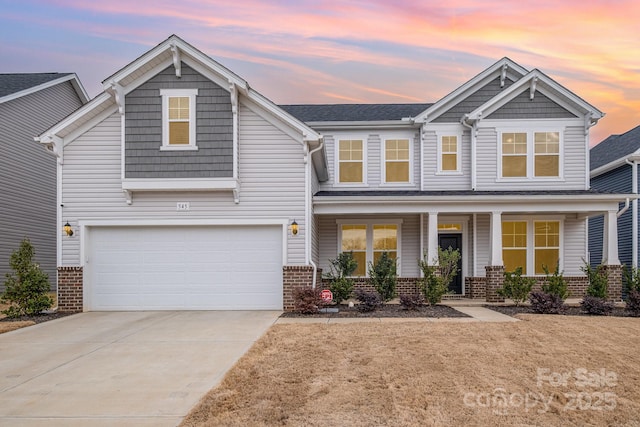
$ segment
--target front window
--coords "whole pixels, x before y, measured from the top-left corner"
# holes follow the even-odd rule
[[[339,140],[339,183],[363,183],[363,140]]]
[[[534,255],[535,259],[535,274],[544,274],[545,265],[549,271],[554,271],[559,258],[560,240],[559,221],[534,221],[535,233],[535,251]]]
[[[442,136],[440,144],[440,172],[455,172],[459,171],[459,157],[458,153],[459,145],[457,136]]]
[[[560,258],[560,243],[561,239],[560,226],[560,220],[521,220],[519,221],[502,221],[502,230],[503,259],[505,271],[514,271],[518,267],[522,267],[524,275],[531,271],[531,274],[540,275],[544,274],[545,265],[550,271],[554,270]]]
[[[559,177],[559,148],[560,144],[558,132],[537,132],[534,134],[535,146],[535,163],[534,168],[536,177]]]
[[[379,259],[383,252],[387,252],[391,258],[397,259],[399,250],[399,223],[368,223],[364,224],[342,224],[339,226],[340,236],[340,250],[343,252],[353,252],[354,259],[358,262],[358,266],[353,275],[362,277],[366,276],[369,263],[374,263]]]
[[[188,90],[182,89],[161,89],[163,126],[162,137],[163,144],[161,149],[166,150],[197,149],[196,142],[196,101],[197,89]]]
[[[523,274],[527,274],[527,221],[506,221],[502,223],[502,235],[503,259],[505,271],[514,271],[518,267],[522,267]]]
[[[410,163],[409,160],[409,139],[392,139],[385,141],[385,181],[391,183],[405,183],[409,182]]]
[[[502,177],[527,177],[527,133],[502,133]]]

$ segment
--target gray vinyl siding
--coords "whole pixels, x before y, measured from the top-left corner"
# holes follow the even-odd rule
[[[312,202],[309,207],[311,210],[311,224],[309,224],[311,240],[311,259],[318,267],[319,263],[319,219],[314,212],[313,204]],[[311,197],[313,200],[313,196],[318,190],[319,192],[320,183],[316,174],[316,169],[312,160],[310,158],[311,168]]]
[[[485,266],[489,265],[490,259],[490,250],[491,246],[490,231],[490,214],[478,214],[476,219],[477,227],[476,235],[477,241],[476,248],[477,250],[475,263],[476,267],[476,272],[478,277],[484,277],[486,274]]]
[[[127,178],[192,178],[229,177],[233,176],[233,128],[231,104],[229,92],[182,63],[182,77],[176,77],[174,66],[169,67],[126,95],[125,110],[126,131],[125,142],[126,151],[125,172]],[[196,100],[196,139],[197,151],[161,151],[162,141],[162,109],[160,89],[198,89]]]
[[[460,143],[461,169],[461,174],[438,173],[438,140],[436,130],[428,130],[423,133],[424,149],[424,190],[467,190],[471,189],[471,166],[470,162],[471,156],[471,148],[470,133],[464,130]]]
[[[63,199],[65,206],[64,216],[78,232],[71,238],[63,239],[63,265],[74,266],[81,264],[80,252],[81,230],[77,228],[80,221],[120,220],[124,221],[137,220],[143,221],[160,220],[210,220],[223,221],[249,220],[259,224],[261,220],[282,221],[289,224],[294,218],[300,226],[300,233],[296,236],[287,236],[287,264],[304,264],[304,247],[306,228],[304,221],[305,207],[305,169],[301,144],[271,124],[260,115],[242,104],[239,113],[239,155],[240,203],[235,205],[231,191],[207,192],[133,192],[133,204],[128,206],[123,195],[120,174],[120,116],[115,113],[65,147],[65,162],[63,174]],[[176,202],[190,202],[190,212],[176,212]]]
[[[533,99],[530,99],[530,93],[529,89],[525,89],[524,91],[506,104],[488,116],[487,119],[530,119],[537,118],[541,119],[554,118],[575,118],[576,116],[538,91],[535,92]]]
[[[399,216],[401,215],[385,215],[379,218],[388,220],[402,219],[400,241],[401,247],[399,257],[400,277],[417,277],[419,274],[418,261],[421,257],[420,252],[420,240],[419,235],[420,219],[419,215]],[[338,235],[338,224],[335,222],[340,219],[346,219],[353,220],[362,218],[355,216],[344,216],[323,215],[318,216],[319,238],[319,267],[325,272],[329,272],[329,260],[333,259],[337,256],[339,248]],[[375,220],[375,217],[368,216],[362,221],[368,221]]]
[[[564,231],[563,235],[564,249],[562,254],[564,267],[564,274],[570,276],[583,275],[581,268],[584,264],[583,260],[587,260],[587,249],[585,240],[587,237],[587,227],[585,219],[567,218],[564,221]]]
[[[500,87],[500,78],[497,77],[481,88],[433,120],[434,123],[459,123],[462,117],[474,110],[514,83],[509,78],[505,79],[504,87]]]
[[[628,194],[632,192],[632,168],[628,165],[624,165],[620,167],[591,179],[591,185],[593,189],[597,190]],[[618,246],[620,262],[625,265],[632,266],[632,226],[633,214],[631,208],[618,218]],[[590,264],[594,266],[599,265],[602,261],[603,232],[604,220],[604,216],[589,218],[589,242]],[[624,206],[621,202],[620,207]]]
[[[500,178],[498,164],[502,160],[498,158],[499,131],[494,127],[481,127],[478,132],[477,143],[477,190],[526,190],[534,187],[539,190],[552,190],[556,189],[571,190],[586,189],[586,181],[585,143],[584,128],[577,126],[566,126],[558,128],[562,133],[562,146],[561,179],[554,179],[536,178],[517,180]],[[527,125],[523,125],[523,131],[527,130]],[[542,120],[539,125],[545,125]]]
[[[25,237],[29,238],[35,249],[35,259],[48,275],[51,287],[55,290],[56,278],[56,239],[63,226],[56,221],[56,158],[32,139],[80,107],[82,103],[70,82],[65,82],[52,87],[0,104],[0,182],[3,206],[0,212],[0,289],[4,289],[5,273],[10,272],[9,265],[10,254],[19,247],[21,240]]]
[[[400,134],[396,131],[364,132],[353,131],[343,134],[336,133],[334,134],[328,133],[324,135],[328,164],[329,179],[325,182],[320,183],[320,191],[326,190],[335,191],[342,188],[348,191],[356,189],[365,190],[380,190],[387,189],[416,190],[420,188],[420,137],[417,131],[411,130]],[[364,171],[366,184],[342,184],[338,183],[336,155],[336,147],[340,139],[363,139],[366,143],[366,151],[365,160],[366,170]],[[390,139],[404,139],[409,138],[412,151],[410,170],[411,183],[384,183],[383,170],[385,166],[383,160],[383,141]]]

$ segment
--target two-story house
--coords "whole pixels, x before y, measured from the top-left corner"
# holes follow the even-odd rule
[[[39,140],[53,151],[62,163],[59,220],[70,221],[73,236],[60,232],[59,303],[62,310],[183,309],[290,309],[294,287],[320,285],[319,272],[341,251],[352,251],[359,263],[359,282],[366,282],[366,266],[385,251],[397,258],[402,292],[415,292],[419,258],[436,259],[438,245],[459,247],[462,257],[460,280],[453,290],[462,295],[496,301],[504,270],[522,266],[527,275],[541,275],[542,265],[559,266],[569,278],[575,295],[584,292],[585,281],[580,269],[586,254],[587,217],[605,214],[606,260],[614,289],[620,289],[620,267],[617,259],[616,214],[623,195],[603,194],[589,190],[588,131],[604,114],[538,70],[528,71],[505,57],[434,104],[348,105],[274,105],[237,75],[174,35],[103,81],[104,92],[79,111],[42,134]]]
[[[13,273],[10,267],[10,255],[18,249],[22,240],[27,237],[36,249],[35,260],[49,277],[50,284],[54,289],[57,268],[56,223],[56,160],[46,152],[32,139],[80,107],[88,101],[88,97],[77,76],[73,73],[9,73],[0,75],[0,178],[0,192],[2,196],[2,207],[0,213],[0,256],[0,290],[4,289],[5,274]]]

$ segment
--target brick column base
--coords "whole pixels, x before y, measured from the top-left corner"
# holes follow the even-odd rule
[[[504,266],[485,266],[486,276],[486,286],[485,290],[486,294],[486,302],[504,302],[504,297],[500,296],[497,292],[498,289],[502,288],[504,281]]]
[[[608,278],[608,300],[610,301],[617,302],[622,300],[622,271],[623,269],[621,265],[602,265],[601,268],[603,272]]]
[[[57,284],[58,308],[59,312],[73,313],[82,312],[83,310],[83,267],[58,267],[58,286]]]
[[[294,297],[293,299],[294,290],[312,286],[313,270],[313,266],[283,266],[283,311],[293,311],[294,307]],[[318,269],[316,279],[316,288],[322,286],[321,275],[321,269]]]
[[[481,299],[486,300],[486,277],[465,277],[465,293],[467,298],[476,299]]]

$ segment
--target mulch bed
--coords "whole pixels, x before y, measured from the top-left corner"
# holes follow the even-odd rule
[[[330,318],[426,318],[464,318],[469,316],[450,307],[441,305],[431,306],[423,306],[416,310],[404,310],[400,304],[385,304],[371,312],[360,312],[357,308],[357,306],[351,307],[347,305],[340,305],[338,313],[326,313],[304,314],[289,312],[282,313],[281,317],[288,318],[309,318],[313,317]]]
[[[22,316],[14,318],[10,318],[6,317],[0,318],[0,322],[9,322],[28,321],[32,321],[36,323],[41,323],[63,317],[64,317],[69,315],[73,313],[64,313],[55,312],[51,313],[45,313],[36,315],[26,316]]]
[[[501,313],[507,315],[514,317],[518,314],[536,314],[531,308],[530,306],[498,306],[486,305],[485,307]],[[594,316],[583,311],[581,307],[577,306],[566,306],[563,315],[580,316]],[[631,312],[622,307],[615,307],[608,316],[619,317],[634,317]]]

